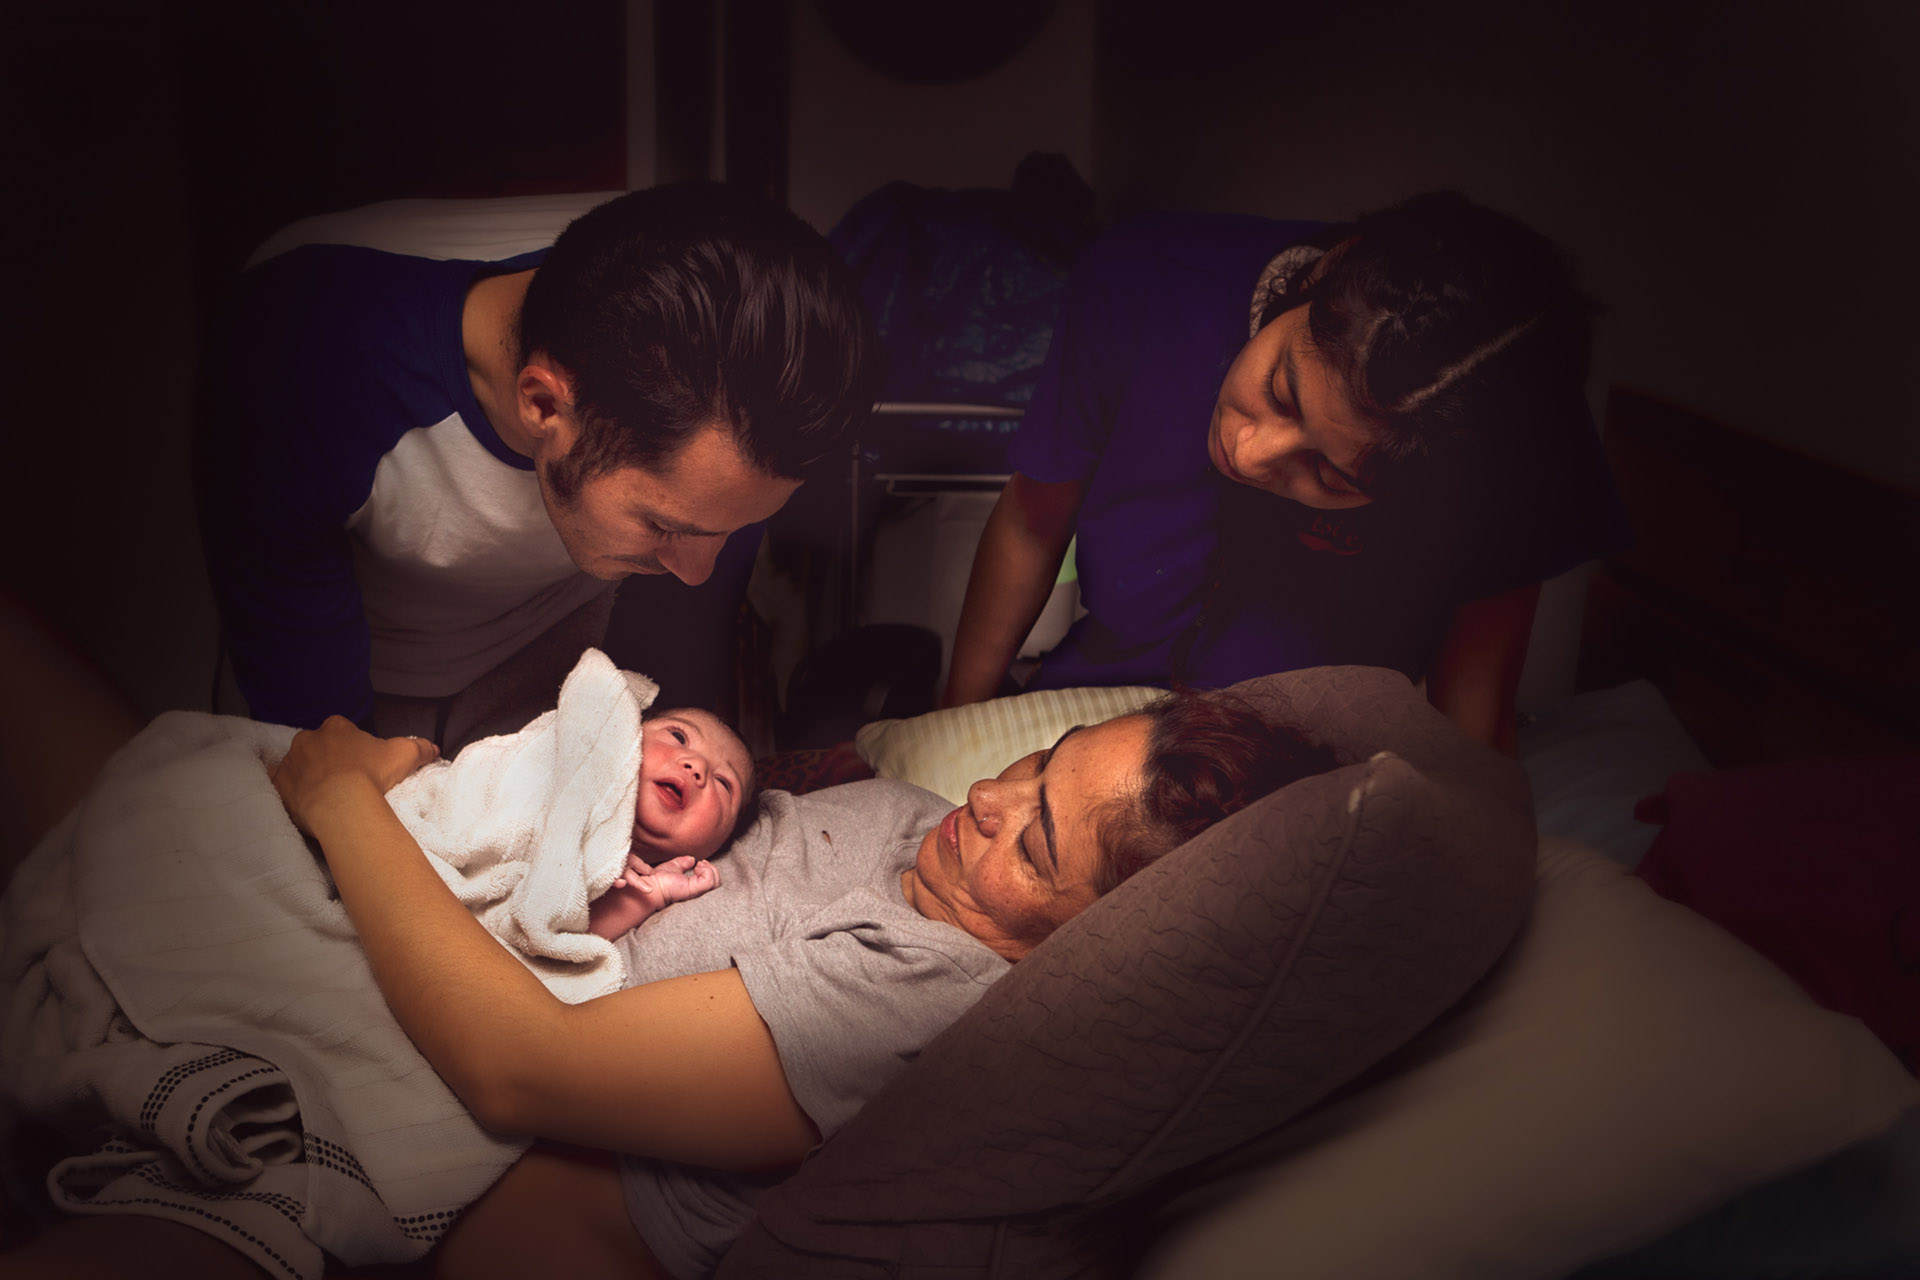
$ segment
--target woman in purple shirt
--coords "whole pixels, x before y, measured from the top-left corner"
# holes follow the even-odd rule
[[[1049,592],[1072,538],[1086,614],[1044,661],[1029,688],[1132,683],[1220,685],[1268,672],[1335,663],[1387,665],[1426,682],[1431,700],[1470,732],[1511,752],[1514,697],[1542,581],[1625,543],[1626,529],[1584,400],[1592,310],[1557,247],[1519,222],[1440,192],[1337,226],[1226,215],[1158,214],[1117,228],[1082,258],[1035,396],[1013,446],[1014,474],[986,527],[967,592],[944,701],[951,706],[994,695]]]

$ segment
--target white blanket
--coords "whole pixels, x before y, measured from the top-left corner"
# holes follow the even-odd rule
[[[452,761],[431,764],[390,791],[388,800],[459,898],[560,997],[572,1003],[619,989],[625,981],[624,959],[619,947],[588,932],[588,902],[606,891],[623,868],[632,840],[641,756],[640,716],[658,692],[646,676],[619,671],[599,650],[587,650],[563,685],[557,707],[514,734],[473,742]]]
[[[54,1203],[71,1212],[142,1212],[186,1222],[226,1240],[275,1276],[319,1277],[325,1251],[351,1264],[417,1259],[522,1150],[480,1129],[392,1019],[322,863],[289,821],[267,777],[293,731],[221,716],[167,713],[113,758],[90,795],[21,866],[0,908],[0,987],[9,993],[0,1035],[0,1148],[16,1195],[44,1172]],[[621,983],[619,952],[584,931],[587,901],[619,873],[630,837],[639,761],[639,712],[654,690],[592,652],[568,679],[559,707],[518,734],[477,744],[391,793],[415,833],[442,852],[441,875],[564,998],[578,1000]]]

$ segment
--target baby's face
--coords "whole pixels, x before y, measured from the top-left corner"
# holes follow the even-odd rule
[[[634,829],[634,851],[651,863],[682,855],[704,858],[716,852],[734,828],[752,772],[752,760],[743,742],[715,716],[698,709],[676,709],[643,721],[642,728],[643,755]]]

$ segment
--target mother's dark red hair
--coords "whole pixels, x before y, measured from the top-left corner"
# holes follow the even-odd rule
[[[1093,887],[1102,894],[1226,816],[1299,779],[1330,770],[1338,765],[1329,749],[1309,742],[1292,728],[1267,722],[1242,700],[1224,692],[1175,691],[1138,712],[1150,722],[1147,752],[1140,789],[1105,804],[1096,825],[1101,834],[1102,856]]]

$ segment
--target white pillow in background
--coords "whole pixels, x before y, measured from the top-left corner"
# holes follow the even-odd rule
[[[550,245],[571,220],[624,192],[596,192],[462,199],[419,198],[392,200],[343,211],[306,217],[276,232],[251,255],[246,265],[250,267],[298,247],[313,243],[361,246],[398,254],[437,259],[501,260]]]
[[[1282,1271],[1293,1280],[1545,1280],[1653,1239],[1746,1188],[1805,1166],[1889,1127],[1920,1100],[1920,1083],[1856,1020],[1821,1009],[1778,969],[1697,914],[1659,898],[1642,882],[1578,843],[1542,841],[1533,914],[1508,954],[1461,1006],[1376,1071],[1368,1084],[1258,1143],[1264,1162],[1232,1195],[1175,1230],[1140,1273],[1141,1280],[1216,1280]]]
[[[1638,800],[1661,792],[1672,773],[1707,770],[1711,766],[1656,688],[1643,679],[1612,688],[1579,694],[1520,727],[1517,753],[1533,787],[1537,824],[1542,834],[1572,837],[1628,867],[1637,866],[1661,828],[1633,819]]]
[[[855,735],[855,751],[880,777],[907,781],[931,790],[957,805],[965,803],[967,790],[975,780],[994,777],[1009,764],[1034,751],[1050,747],[1064,732],[1077,725],[1093,725],[1134,711],[1164,694],[1164,690],[1141,685],[1040,691],[931,712],[913,718],[875,721],[860,728]]]

